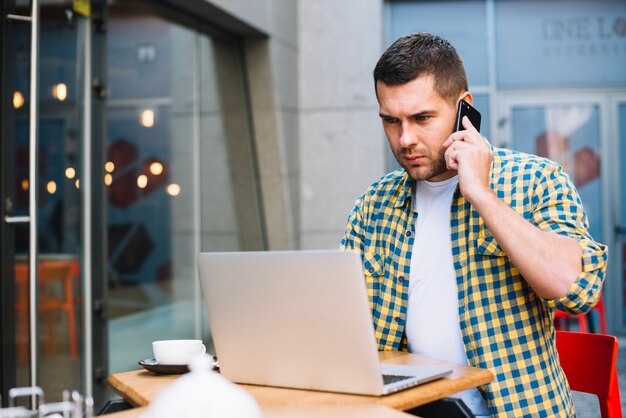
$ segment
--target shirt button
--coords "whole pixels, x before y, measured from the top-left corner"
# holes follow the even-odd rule
[[[373,274],[375,271],[376,270],[372,267],[371,267],[368,269],[369,273]]]
[[[404,281],[404,276],[400,276],[398,279],[400,283],[403,283]]]
[[[400,317],[395,317],[394,320],[398,323],[400,323],[401,319]]]
[[[407,231],[406,234],[407,237],[409,237],[413,234],[412,233],[411,231]]]

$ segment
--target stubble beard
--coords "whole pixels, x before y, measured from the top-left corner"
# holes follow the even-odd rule
[[[417,167],[406,164],[403,160],[403,154],[409,151],[403,149],[396,153],[394,153],[395,157],[398,162],[413,179],[417,181],[424,180],[428,180],[441,174],[448,170],[445,159],[445,150],[442,146],[438,154],[437,158],[433,159],[430,154],[427,157],[431,164],[428,168],[424,165]]]

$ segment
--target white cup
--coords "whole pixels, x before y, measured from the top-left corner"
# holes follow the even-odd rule
[[[206,352],[206,348],[202,341],[203,340],[179,340],[168,340],[152,341],[153,354],[159,364],[168,365],[186,365],[190,363],[192,359]]]

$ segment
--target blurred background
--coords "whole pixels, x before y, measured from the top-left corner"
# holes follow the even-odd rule
[[[29,1],[1,0],[1,86],[2,241],[0,388],[3,396],[10,387],[39,383],[54,401],[61,389],[74,388],[95,395],[97,405],[107,401],[106,376],[137,367],[137,361],[151,357],[151,340],[198,337],[210,342],[194,258],[201,251],[337,248],[354,201],[373,180],[396,168],[379,121],[371,71],[383,50],[398,37],[411,32],[432,32],[449,40],[463,57],[477,108],[482,114],[482,134],[496,145],[546,156],[562,164],[578,188],[595,238],[612,248],[604,298],[609,333],[626,336],[626,236],[626,120],[626,2],[622,0],[492,0],[438,1],[328,0],[40,0],[34,7]],[[37,265],[38,289],[30,289],[29,268]]]

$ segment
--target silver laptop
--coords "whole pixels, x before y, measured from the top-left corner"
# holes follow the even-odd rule
[[[453,370],[443,367],[420,367],[380,364],[360,256],[356,252],[329,251],[310,251],[202,253],[198,256],[199,275],[221,373],[230,380],[240,383],[372,395],[382,395],[394,392],[445,376]]]

